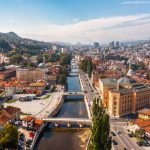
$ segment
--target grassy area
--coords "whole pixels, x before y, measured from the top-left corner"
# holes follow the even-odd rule
[[[6,103],[13,103],[17,101],[18,100],[10,99],[5,102]]]
[[[30,115],[32,114],[28,113],[21,112],[20,115]]]
[[[47,95],[43,98],[44,100],[49,98],[50,96],[50,94]]]

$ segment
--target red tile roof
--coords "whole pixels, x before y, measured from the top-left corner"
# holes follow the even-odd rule
[[[135,119],[133,122],[133,123],[138,125],[140,128],[144,128],[150,126],[150,119],[145,119],[147,120],[141,119],[137,118],[139,119]]]
[[[27,122],[34,120],[34,117],[32,116],[27,116],[21,119],[24,121],[29,121]]]
[[[16,107],[8,106],[5,108],[3,109],[9,113],[9,114],[13,114],[21,111],[21,109]]]

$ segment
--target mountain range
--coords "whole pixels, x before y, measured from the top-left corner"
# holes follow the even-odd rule
[[[25,44],[29,45],[33,45],[44,46],[48,47],[52,44],[50,42],[46,42],[34,40],[26,38],[23,38],[19,36],[14,32],[2,33],[0,31],[0,41],[4,41],[10,44],[14,43],[15,44],[23,44],[27,45]]]

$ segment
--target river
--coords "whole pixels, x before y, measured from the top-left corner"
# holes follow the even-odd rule
[[[43,132],[41,137],[35,149],[38,150],[84,150],[87,140],[87,138],[89,134],[89,129],[80,129],[74,128],[76,129],[71,129],[65,128],[68,126],[60,126],[63,128],[59,128],[57,129],[59,130],[46,128]],[[56,117],[73,118],[88,118],[87,112],[83,96],[66,96],[64,103],[61,109],[57,115]],[[69,92],[74,91],[81,91],[81,85],[80,87],[79,77],[74,75],[78,75],[77,72],[79,70],[75,69],[71,69],[71,72],[69,77],[67,77],[68,89]],[[72,127],[76,127],[75,125]]]

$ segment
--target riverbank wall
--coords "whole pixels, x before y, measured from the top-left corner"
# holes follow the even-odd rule
[[[62,95],[60,99],[57,103],[53,109],[49,114],[50,115],[46,116],[46,118],[51,117],[55,117],[57,115],[61,108],[64,102],[64,96]]]
[[[31,150],[34,150],[34,148],[40,135],[43,130],[47,125],[47,123],[43,123],[35,134],[35,136],[32,143],[31,148]]]
[[[63,95],[58,99],[60,99],[52,110],[49,114],[50,115],[46,116],[46,118],[51,117],[53,117],[57,115],[57,114],[60,110],[64,102],[64,96]],[[37,141],[40,136],[40,135],[43,130],[47,125],[47,123],[43,123],[35,134],[35,136],[32,143],[31,148],[31,150],[34,150],[35,144],[36,146]]]

